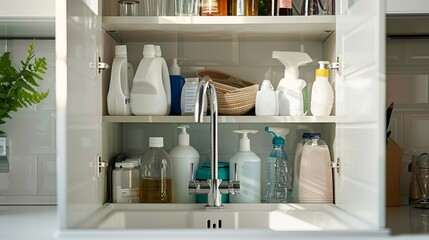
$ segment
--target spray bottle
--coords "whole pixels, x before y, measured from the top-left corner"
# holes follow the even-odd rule
[[[285,68],[284,78],[281,79],[278,85],[277,90],[279,93],[279,114],[282,116],[302,116],[307,114],[308,108],[308,98],[307,85],[304,79],[299,79],[299,72],[298,67],[304,64],[313,62],[311,58],[307,53],[298,52],[278,51],[273,51],[272,57],[278,60],[284,64]]]
[[[283,128],[265,127],[265,131],[273,135],[272,145],[273,143],[273,149],[268,158],[267,165],[267,185],[265,198],[266,202],[271,203],[286,203],[290,201],[292,196],[292,180],[293,178],[292,173],[292,169],[288,160],[288,156],[284,150],[285,142],[285,136],[289,133],[289,129]]]
[[[251,134],[257,133],[257,130],[236,130],[235,133],[243,134],[240,140],[240,145],[239,150],[229,161],[230,165],[229,172],[230,176],[234,176],[236,170],[238,180],[240,181],[240,194],[230,195],[230,203],[260,203],[261,199],[261,160],[256,154],[251,151],[250,146],[250,139],[248,138],[248,134],[253,133]]]
[[[331,112],[333,104],[334,94],[332,87],[329,82],[328,78],[329,74],[328,69],[325,68],[325,65],[327,65],[330,63],[327,61],[319,61],[319,69],[316,70],[316,78],[314,84],[313,82],[311,97],[311,104],[310,108],[313,116],[329,116]]]

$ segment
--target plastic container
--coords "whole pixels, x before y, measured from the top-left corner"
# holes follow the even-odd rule
[[[163,137],[149,137],[149,145],[150,149],[146,152],[142,160],[141,169],[140,194],[140,203],[172,203],[172,162],[167,152],[163,148]]]
[[[273,135],[273,141],[272,139],[273,149],[268,157],[267,164],[267,185],[265,197],[265,201],[269,203],[286,203],[291,200],[292,186],[292,181],[293,177],[289,162],[288,157],[284,149],[285,143],[285,136],[289,133],[289,129],[285,128],[281,128],[265,127],[265,131]]]
[[[185,81],[185,80],[181,75],[180,67],[177,63],[177,58],[174,58],[169,70],[170,75],[171,97],[171,108],[170,115],[181,115],[181,97],[182,91]]]
[[[316,78],[314,83],[313,83],[311,95],[311,102],[310,109],[313,116],[329,116],[332,110],[334,98],[334,92],[328,78],[329,74],[328,70],[324,67],[330,63],[326,61],[319,61],[319,69],[316,70]]]
[[[181,114],[184,115],[193,115],[195,111],[195,99],[197,92],[198,88],[199,78],[185,78],[185,83],[182,89],[181,98]]]
[[[156,57],[155,53],[156,53],[154,45],[145,45],[143,52],[143,59],[141,60],[133,80],[133,85],[130,98],[131,104],[130,103],[132,115],[167,115],[170,113],[171,103],[170,79],[167,65],[165,61],[162,57]]]
[[[109,89],[107,96],[107,107],[109,115],[131,115],[130,102],[130,91],[129,80],[133,78],[133,72],[132,65],[128,63],[127,56],[127,50],[126,45],[115,45],[115,57],[113,61],[110,80]]]
[[[311,140],[306,142],[303,147],[298,183],[298,203],[333,203],[333,193],[332,172],[332,168],[328,165],[331,161],[329,149],[326,143],[320,139],[320,133],[315,133],[310,136]]]
[[[196,180],[205,181],[211,178],[211,163],[209,162],[205,162],[207,163],[203,163],[201,167],[197,169]],[[219,162],[218,165],[218,179],[222,180],[223,181],[229,181],[229,163],[227,162]],[[207,203],[208,199],[206,194],[197,194],[196,197],[197,203]],[[229,195],[227,194],[222,194],[222,203],[228,203],[229,201]]]
[[[279,115],[278,100],[278,95],[276,91],[274,91],[274,89],[270,81],[271,80],[263,80],[262,84],[261,85],[260,91],[258,91],[256,95],[255,114],[258,116],[275,116]]]
[[[115,168],[112,172],[112,203],[139,203],[139,192],[140,172],[137,163],[133,162],[127,162],[115,162]]]
[[[272,57],[277,59],[284,64],[285,68],[284,78],[281,79],[278,85],[277,90],[279,93],[279,114],[282,116],[302,116],[307,114],[308,110],[308,94],[307,85],[304,79],[299,79],[299,72],[298,67],[304,64],[313,62],[308,53],[297,52],[273,51]]]
[[[240,182],[240,193],[231,195],[230,200],[231,203],[261,203],[261,160],[256,154],[251,151],[250,146],[250,140],[247,135],[250,133],[257,133],[257,130],[236,130],[235,133],[243,134],[241,135],[239,151],[233,155],[233,157],[229,160],[230,166],[229,175],[234,177],[235,169],[235,163],[237,167],[237,177]]]
[[[291,201],[295,203],[298,202],[298,181],[300,173],[300,169],[302,154],[303,147],[306,142],[310,140],[311,140],[311,133],[304,133],[303,132],[301,141],[297,144],[295,152],[295,157],[293,163],[290,165],[293,165],[294,172],[293,173],[293,184],[292,197]]]
[[[171,150],[169,154],[171,158],[173,165],[172,173],[173,187],[173,202],[178,203],[195,203],[196,199],[195,194],[189,194],[188,189],[188,184],[190,180],[191,168],[191,163],[193,167],[193,179],[196,179],[196,173],[199,166],[199,160],[200,156],[196,149],[190,146],[190,137],[186,130],[190,125],[182,125],[177,127],[182,130],[178,135],[178,145]]]

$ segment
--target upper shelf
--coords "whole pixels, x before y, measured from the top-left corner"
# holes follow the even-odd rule
[[[218,116],[218,122],[221,123],[335,123],[335,117],[333,116],[324,117],[304,116],[300,116],[296,117],[292,116]],[[194,123],[194,116],[103,116],[103,122],[118,123]],[[203,120],[206,123],[210,122],[210,116],[205,116]]]
[[[34,17],[30,18],[12,17],[0,17],[0,38],[13,39],[20,39],[55,38],[55,17]]]
[[[105,16],[102,21],[104,30],[116,34],[122,42],[137,41],[224,41],[231,40],[248,41],[267,40],[267,37],[271,41],[295,40],[300,41],[324,41],[331,33],[335,31],[335,16],[260,16],[256,17],[242,16],[187,16],[143,17]]]

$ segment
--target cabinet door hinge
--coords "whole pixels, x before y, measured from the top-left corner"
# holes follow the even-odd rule
[[[98,165],[97,177],[100,177],[100,175],[102,168],[106,168],[108,166],[108,162],[107,161],[103,161],[100,155],[98,155],[97,158],[97,167]]]
[[[331,62],[333,63],[329,64],[329,68],[337,71],[337,72],[340,77],[340,57],[338,56],[336,60],[336,62]]]
[[[338,157],[336,161],[332,161],[327,164],[332,168],[337,170],[336,171],[339,175],[340,171],[340,160]]]
[[[101,71],[104,70],[108,69],[111,67],[106,63],[101,61],[101,57],[98,57],[98,63],[97,65],[98,73],[101,74]]]

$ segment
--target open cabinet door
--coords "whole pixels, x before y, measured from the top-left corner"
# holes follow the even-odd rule
[[[99,7],[98,0],[56,0],[56,57],[57,135],[57,155],[58,203],[59,225],[61,229],[73,227],[100,207],[103,201],[99,186],[103,186],[103,175],[99,176],[98,161],[101,148],[101,78],[98,65],[99,59],[99,48],[101,48],[101,17],[98,17]]]
[[[336,78],[336,106],[337,122],[335,146],[336,159],[339,163],[339,169],[335,171],[335,181],[336,205],[367,222],[376,228],[385,226],[385,155],[386,139],[385,116],[385,20],[384,1],[362,0],[348,0],[346,1],[337,1],[337,14],[336,18],[337,26],[336,38],[337,50],[340,65]]]

